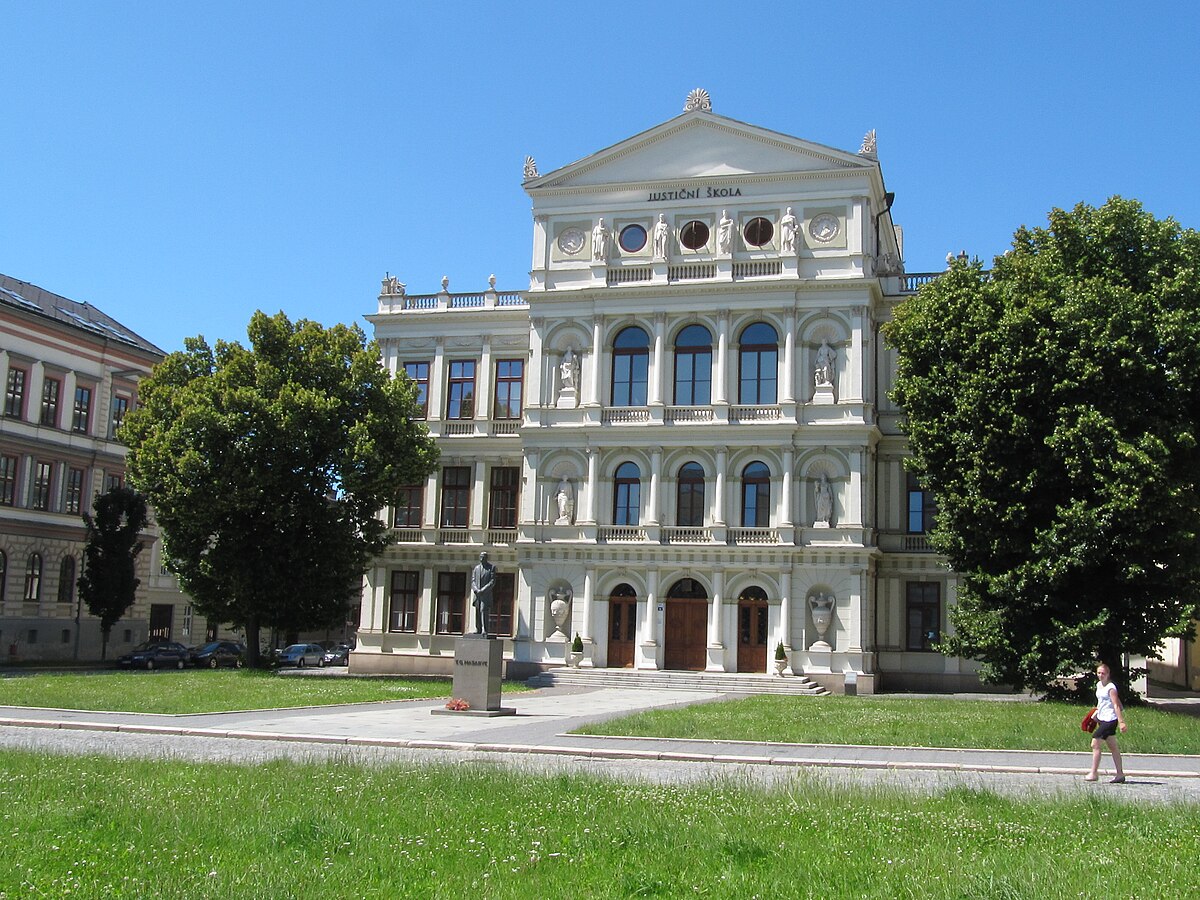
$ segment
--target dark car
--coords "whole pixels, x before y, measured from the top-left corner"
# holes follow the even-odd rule
[[[120,668],[143,668],[150,670],[161,668],[170,668],[183,669],[188,662],[190,657],[188,649],[180,643],[169,641],[147,641],[134,648],[128,653],[118,658],[117,663]]]
[[[191,664],[198,667],[216,668],[220,666],[243,667],[246,649],[242,644],[231,641],[214,641],[192,649],[190,653]]]
[[[308,665],[322,666],[325,650],[320,644],[312,643],[295,643],[281,650],[275,658],[276,666],[294,666],[302,668]]]
[[[322,661],[322,665],[327,666],[348,666],[348,654],[354,649],[354,644],[340,643],[325,652]]]

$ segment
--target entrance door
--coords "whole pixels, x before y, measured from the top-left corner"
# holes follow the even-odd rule
[[[149,629],[149,639],[155,641],[167,641],[171,639],[171,631],[173,612],[173,606],[169,604],[152,604],[150,608]]]
[[[738,599],[738,647],[737,672],[767,672],[768,607],[766,594],[760,587],[750,587]]]
[[[707,624],[708,604],[706,590],[694,579],[686,578],[676,582],[667,595],[664,628],[664,668],[698,671],[706,669]]]
[[[608,666],[615,668],[633,667],[634,663],[634,649],[636,637],[637,603],[636,591],[627,584],[622,584],[615,589],[609,600],[609,617]]]

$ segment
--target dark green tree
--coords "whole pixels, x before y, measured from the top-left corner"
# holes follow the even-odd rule
[[[259,311],[248,326],[250,347],[220,340],[213,349],[200,337],[185,340],[185,350],[168,355],[139,388],[140,406],[127,417],[121,436],[129,445],[128,469],[131,482],[148,495],[163,533],[169,563],[202,614],[245,628],[251,665],[258,661],[260,629],[299,630],[322,627],[342,616],[368,562],[386,543],[386,525],[377,515],[401,485],[422,480],[436,464],[437,450],[417,412],[415,386],[403,377],[393,380],[358,326],[325,328],[311,321],[292,322],[282,313],[270,317]]]
[[[1122,654],[1153,655],[1163,636],[1181,634],[1200,597],[1200,434],[1200,236],[1170,219],[1158,220],[1134,201],[1112,198],[1104,206],[1051,211],[1047,227],[1017,230],[1011,249],[986,274],[978,262],[959,262],[899,307],[884,336],[898,352],[898,375],[892,396],[906,410],[911,469],[938,500],[939,512],[930,539],[963,578],[951,620],[957,632],[940,643],[945,653],[980,659],[984,680],[1040,689],[1102,657],[1126,684]]]
[[[85,511],[82,516],[87,532],[83,571],[77,582],[80,596],[91,614],[100,620],[102,636],[102,659],[106,658],[107,646],[113,625],[122,618],[135,601],[136,590],[141,581],[135,575],[136,559],[142,548],[141,533],[148,525],[148,512],[146,498],[131,488],[118,487],[96,497],[93,504],[94,515]]]

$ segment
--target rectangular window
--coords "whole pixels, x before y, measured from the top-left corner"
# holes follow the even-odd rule
[[[27,371],[19,368],[10,367],[8,371],[6,391],[5,410],[5,416],[17,418],[24,418],[24,403],[27,375]]]
[[[52,427],[58,427],[58,413],[61,384],[57,379],[47,378],[43,382],[42,399],[40,415],[40,424]]]
[[[61,643],[66,644],[70,642],[71,632],[69,629],[62,629],[61,634]]]
[[[81,513],[84,476],[84,470],[76,468],[69,468],[67,474],[67,481],[64,499],[64,511],[68,513],[77,514]]]
[[[447,419],[470,419],[474,417],[475,370],[476,364],[474,360],[454,360],[449,362],[449,372],[447,406]]]
[[[457,572],[439,572],[435,619],[435,632],[441,634],[461,634],[464,630],[464,615],[467,580],[466,573]]]
[[[16,493],[18,460],[17,456],[3,455],[0,459],[0,505],[12,506],[16,505]]]
[[[491,471],[489,510],[489,527],[496,529],[516,529],[520,474],[519,467],[493,467]]]
[[[417,385],[417,401],[422,419],[428,416],[428,409],[429,367],[429,362],[404,362],[403,367],[406,376]]]
[[[114,396],[112,399],[112,405],[109,435],[110,439],[115,439],[127,413],[129,408],[129,398],[121,396]]]
[[[496,420],[520,419],[522,407],[523,360],[499,360],[496,364],[496,377],[493,416]]]
[[[617,406],[643,406],[647,404],[648,377],[648,354],[643,351],[635,354],[623,353],[615,355],[613,359],[613,368],[612,405]]]
[[[34,477],[31,507],[40,510],[49,510],[50,502],[53,467],[52,463],[40,461],[36,464]]]
[[[936,582],[908,582],[906,604],[906,649],[910,651],[932,651],[940,633],[940,584]]]
[[[464,528],[468,527],[470,499],[471,466],[448,466],[443,469],[442,480],[442,506],[441,527],[450,528]]]
[[[185,606],[184,611],[183,618],[182,633],[185,637],[190,636],[193,622],[193,610],[191,604]]]
[[[420,528],[422,524],[424,485],[410,485],[399,488],[393,507],[393,515],[392,528]]]
[[[72,431],[80,433],[88,434],[92,396],[92,391],[90,387],[82,386],[76,386],[72,424]]]
[[[419,573],[415,571],[393,571],[391,579],[391,596],[389,616],[389,632],[416,632],[417,610],[419,595]]]
[[[907,491],[907,531],[911,534],[922,534],[927,533],[932,529],[937,510],[937,506],[932,494],[923,489],[917,477],[911,473],[906,473]]]
[[[107,492],[124,486],[124,478],[123,474],[115,473],[108,473],[105,477],[105,491]]]
[[[497,573],[493,593],[493,602],[491,614],[489,621],[489,633],[500,636],[513,636],[513,617],[515,576],[511,573]]]

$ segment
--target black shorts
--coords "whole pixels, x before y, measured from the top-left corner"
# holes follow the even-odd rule
[[[1118,727],[1118,720],[1114,719],[1108,721],[1100,720],[1097,728],[1092,736],[1095,739],[1104,740],[1115,735]]]

